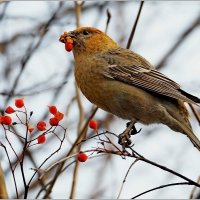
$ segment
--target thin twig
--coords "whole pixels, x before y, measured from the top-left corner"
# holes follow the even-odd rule
[[[41,93],[48,92],[51,90],[57,90],[63,87],[67,82],[68,81],[64,81],[56,86],[52,86],[41,89],[39,89],[36,91],[31,91],[31,88],[25,89],[27,90],[24,90],[29,92],[20,91],[16,93],[14,93],[13,92],[12,97],[24,96],[22,97],[27,96],[32,96],[37,95]],[[0,92],[0,95],[4,96],[8,96],[11,94],[8,92]],[[37,88],[39,88],[34,85],[33,87],[34,89]]]
[[[61,148],[65,138],[66,133],[66,129],[64,128],[63,127],[64,132],[62,140],[60,140],[60,144],[58,148],[59,149],[57,149],[46,158],[40,165],[36,171],[35,169],[35,172],[30,179],[28,183],[28,186],[30,186],[31,182],[37,173],[46,162],[54,155],[59,152]]]
[[[45,169],[43,174],[38,178],[41,179],[42,179],[45,174],[51,170],[56,166],[68,160],[73,157],[74,157],[79,153],[74,153],[76,154],[73,154],[69,156],[63,158],[57,161],[50,166],[46,169]]]
[[[131,45],[133,39],[137,26],[141,12],[143,7],[144,1],[141,1],[140,4],[139,10],[135,21],[130,35],[128,41],[126,48],[129,49]]]
[[[132,152],[132,154],[130,154],[125,148],[125,152],[123,152],[123,156],[131,157],[136,158],[139,162],[139,160],[147,163],[170,173],[185,180],[185,182],[186,180],[188,185],[194,185],[200,188],[200,184],[181,174],[162,165],[161,165],[149,160],[140,154],[135,151],[132,147],[129,147],[129,148]],[[112,150],[108,149],[105,148],[105,145],[104,148],[100,148],[99,147],[93,150],[99,153],[105,153],[109,154],[108,153],[117,155],[121,155],[121,152],[117,150],[117,151]]]
[[[137,157],[137,158],[142,161],[157,167],[172,174],[177,176],[189,182],[190,183],[192,184],[190,185],[197,185],[195,186],[200,187],[200,184],[194,181],[179,173],[174,171],[175,170],[172,170],[164,166],[149,160],[146,158],[142,156],[141,156]],[[133,150],[134,154],[137,152]],[[137,154],[139,155],[138,152]]]
[[[106,11],[107,15],[107,19],[106,24],[105,33],[107,33],[109,24],[110,22],[111,16],[111,14],[108,8]]]
[[[49,26],[53,23],[56,18],[58,12],[62,6],[63,4],[63,2],[59,2],[58,8],[57,8],[55,12],[54,11],[51,17],[46,24],[43,25],[41,31],[41,36],[37,43],[34,46],[34,43],[31,44],[28,49],[26,53],[22,59],[21,62],[21,64],[19,72],[14,81],[14,83],[10,91],[10,93],[7,97],[6,100],[6,104],[7,104],[9,100],[15,92],[16,89],[19,83],[21,77],[26,67],[28,62],[32,56],[36,51],[39,47],[43,40],[45,35],[47,34]]]
[[[127,171],[121,186],[119,193],[117,197],[117,199],[119,199],[122,191],[125,183],[128,175],[130,171],[130,170],[133,166],[138,160],[137,157],[133,163],[132,163],[128,169],[128,171]]]
[[[188,185],[194,185],[200,188],[200,184],[181,174],[177,172],[162,165],[161,165],[149,160],[143,156],[137,153],[137,156],[136,153],[133,149],[133,153],[132,155],[127,151],[126,150],[123,154],[123,156],[131,157],[136,158],[139,162],[139,160],[147,163],[151,165],[161,169],[170,173],[178,177],[183,179],[189,183]],[[116,151],[110,149],[100,148],[99,147],[95,149],[92,150],[97,152],[100,153],[104,153],[118,155],[122,155],[118,150]]]
[[[77,128],[77,134],[79,134],[81,130],[82,126],[85,116],[85,114],[84,109],[82,104],[80,95],[80,91],[76,83],[75,82],[76,98],[79,110],[79,120]],[[75,164],[74,170],[73,172],[72,187],[71,185],[70,199],[75,199],[75,194],[77,182],[78,173],[79,165],[78,159]],[[81,14],[82,4],[77,1],[75,1],[75,8],[76,22],[77,28],[80,27],[80,18]],[[86,132],[86,130],[82,137],[85,138]],[[77,147],[77,151],[80,151],[80,146]]]
[[[20,120],[21,123],[26,125],[26,135],[23,148],[22,153],[21,159],[19,163],[20,163],[20,168],[23,182],[24,186],[24,199],[26,199],[28,195],[29,185],[27,185],[26,176],[25,177],[24,166],[24,161],[28,145],[28,136],[29,132],[28,131],[28,127],[29,117],[28,117],[26,108],[24,105],[24,109],[25,111],[23,112],[25,116],[25,123],[24,123]]]
[[[191,192],[189,199],[194,199],[194,194],[197,188],[198,187],[194,186]],[[197,182],[198,183],[200,183],[200,177],[199,175]]]
[[[19,162],[19,158],[14,148],[13,147],[13,146],[7,136],[6,130],[8,129],[5,129],[4,125],[3,125],[5,136],[5,138],[11,148],[17,159]]]
[[[74,150],[77,145],[77,143],[79,143],[85,133],[86,128],[87,129],[89,121],[91,120],[96,113],[98,109],[98,107],[95,107],[94,111],[92,111],[92,112],[88,119],[85,123],[85,124],[82,129],[79,135],[76,140],[73,144],[66,156],[66,157],[70,155]],[[51,192],[53,187],[54,187],[55,183],[56,183],[57,179],[62,171],[62,170],[64,166],[65,162],[61,163],[58,167],[58,168],[52,181],[52,183],[48,189],[45,195],[44,194],[44,198],[47,198]]]
[[[15,187],[16,194],[17,200],[19,197],[18,191],[15,175],[15,173],[12,167],[12,164],[7,150],[5,146],[5,145],[0,142],[0,147],[1,145],[4,149],[9,162],[10,169],[12,174]]]
[[[76,22],[76,26],[77,28],[80,27],[80,18],[82,6],[83,4],[78,2],[78,1],[73,2],[75,3],[75,12]]]
[[[132,199],[134,199],[138,197],[148,193],[152,191],[158,190],[159,189],[168,187],[172,186],[183,185],[192,185],[192,183],[186,182],[176,182],[178,183],[174,183],[162,185],[151,189],[141,193],[131,198]]]
[[[183,43],[194,30],[196,30],[197,26],[198,28],[200,24],[200,15],[192,22],[194,23],[189,23],[192,25],[190,26],[183,32],[179,38],[175,43],[168,51],[165,55],[160,61],[157,65],[156,68],[156,69],[160,69],[165,66],[166,63],[169,58]]]
[[[3,170],[1,166],[1,161],[0,164],[0,199],[8,199],[7,186],[6,188],[5,178]]]
[[[3,8],[0,14],[0,21],[4,18],[5,14],[6,13],[9,1],[1,1],[0,3],[4,4],[3,5]]]

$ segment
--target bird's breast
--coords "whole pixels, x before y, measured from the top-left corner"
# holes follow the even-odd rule
[[[90,102],[97,105],[102,108],[104,101],[102,93],[105,91],[104,78],[101,72],[101,68],[96,64],[98,63],[90,64],[90,62],[84,63],[86,62],[80,62],[78,63],[79,64],[75,63],[75,78],[78,85],[82,92]]]
[[[156,100],[151,95],[144,91],[136,87],[114,80],[104,77],[102,70],[106,70],[102,67],[99,67],[96,62],[94,65],[86,64],[82,62],[82,66],[76,63],[75,70],[75,77],[78,85],[83,93],[89,101],[96,105],[100,108],[115,115],[125,119],[136,119],[145,123],[151,123],[149,122],[154,119],[149,117],[145,118],[145,116],[153,116],[155,111],[156,111],[154,107]]]

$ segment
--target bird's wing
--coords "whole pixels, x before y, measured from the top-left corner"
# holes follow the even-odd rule
[[[188,98],[184,95],[181,92],[180,86],[175,82],[170,79],[169,78],[158,71],[154,69],[147,69],[141,66],[136,66],[134,65],[130,66],[125,66],[111,65],[106,68],[107,69],[104,75],[108,78],[123,82],[143,89],[149,91],[169,97],[176,99],[178,99],[189,103],[193,103],[194,104],[195,102]]]

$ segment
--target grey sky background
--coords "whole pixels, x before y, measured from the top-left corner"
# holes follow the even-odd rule
[[[48,105],[56,104],[62,112],[66,113],[67,107],[75,94],[73,71],[73,58],[72,53],[65,52],[64,45],[58,41],[60,35],[65,31],[75,30],[76,22],[74,11],[74,2],[67,1],[58,9],[59,1],[13,1],[0,4],[0,94],[0,107],[2,111],[8,104],[12,106],[15,97],[11,97],[7,103],[7,96],[2,94],[4,92],[9,93],[12,89],[22,66],[22,60],[27,57],[30,47],[33,51],[25,66],[14,92],[17,96],[24,96],[27,108],[34,111],[32,124],[35,125],[39,119],[44,119]],[[183,33],[200,15],[200,1],[147,1],[144,5],[133,41],[130,49],[140,54],[156,67],[169,50],[180,38]],[[162,125],[156,125],[144,126],[138,123],[135,127],[142,128],[142,132],[133,137],[134,149],[149,159],[166,166],[196,181],[199,175],[200,156],[198,152],[184,135],[177,133]],[[107,164],[106,157],[102,156],[90,160],[80,166],[77,189],[76,198],[90,198],[95,192],[100,192],[98,198],[116,198],[124,177],[133,159],[123,159],[119,156],[112,156]],[[111,19],[108,29],[108,35],[115,40],[123,47],[125,47],[138,11],[139,3],[135,1],[119,2],[109,2],[86,1],[83,6],[80,22],[82,26],[94,26],[105,31],[107,17],[106,8],[111,12]],[[198,25],[186,38],[166,62],[160,70],[181,85],[183,89],[195,95],[200,97],[200,26]],[[152,166],[139,162],[131,169],[120,198],[130,198],[139,193],[157,186],[182,180]],[[74,141],[76,137],[76,130],[78,119],[78,111],[77,104],[73,103],[62,125],[68,128],[66,140],[57,157],[52,158],[51,162],[55,161],[65,155],[71,146],[70,141]],[[187,186],[178,186],[161,189],[143,196],[141,198],[188,198],[193,187]],[[52,192],[52,198],[68,198],[70,193],[73,170],[71,165],[58,180]],[[41,162],[60,144],[49,137],[45,145],[32,147],[32,154],[37,163]],[[94,119],[103,120],[100,132],[107,129],[117,134],[121,133],[125,127],[126,121],[115,117],[107,128],[104,121],[107,113],[99,109]],[[15,197],[13,181],[10,173],[6,173],[6,183],[8,187],[9,197]],[[191,122],[195,133],[200,139],[200,126],[189,109],[191,116]],[[1,162],[4,170],[8,170],[8,162],[2,149],[0,149]],[[87,114],[93,105],[82,95],[80,96]],[[48,31],[44,33],[42,28],[51,17],[56,11],[56,18],[48,28]],[[96,140],[84,143],[82,150],[88,150],[97,145]],[[26,173],[28,177],[34,172],[29,168],[33,165],[28,159]],[[13,141],[16,149],[19,153],[22,147],[16,137]],[[19,170],[17,170],[18,185],[23,188]],[[29,193],[29,198],[35,198],[38,188]],[[4,137],[0,133],[0,140],[4,142]],[[14,158],[9,150],[11,157]],[[50,177],[55,175],[51,173]]]

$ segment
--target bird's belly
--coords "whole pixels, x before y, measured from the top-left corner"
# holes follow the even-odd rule
[[[162,118],[162,109],[157,104],[158,99],[154,97],[150,94],[136,87],[125,84],[121,82],[110,80],[104,80],[106,79],[101,80],[93,79],[84,84],[80,84],[80,87],[83,93],[88,99],[91,102],[95,104],[100,108],[115,115],[124,119],[135,120],[139,121],[145,124],[154,123],[158,122],[156,117],[155,116],[159,114]]]

